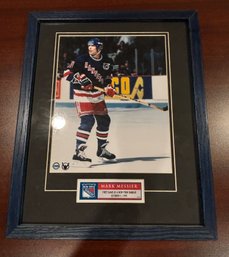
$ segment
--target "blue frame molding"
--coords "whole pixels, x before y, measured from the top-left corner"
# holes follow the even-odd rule
[[[80,239],[114,239],[137,240],[150,240],[164,239],[168,240],[191,239],[195,240],[216,239],[216,223],[214,199],[213,186],[213,179],[211,167],[210,148],[208,132],[207,118],[202,69],[199,29],[197,13],[194,11],[147,11],[143,12],[46,12],[48,13],[39,12],[31,13],[29,17],[29,25],[26,44],[19,109],[15,143],[13,166],[11,190],[9,205],[8,222],[6,235],[10,238],[32,238],[36,239],[55,238]],[[189,29],[189,37],[192,56],[194,103],[194,107],[195,111],[194,115],[196,128],[197,155],[200,173],[200,190],[203,215],[203,225],[192,225],[188,226],[180,225],[81,225],[43,224],[22,224],[21,220],[27,159],[29,134],[32,111],[32,100],[36,57],[40,23],[45,22],[71,22],[87,21],[90,22],[95,21],[108,22],[126,21],[130,22],[137,21],[183,21],[187,22]]]

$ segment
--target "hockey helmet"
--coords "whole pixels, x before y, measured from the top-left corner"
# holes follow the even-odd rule
[[[92,45],[96,46],[97,50],[100,51],[103,49],[103,44],[99,38],[93,38],[88,41],[88,46]]]

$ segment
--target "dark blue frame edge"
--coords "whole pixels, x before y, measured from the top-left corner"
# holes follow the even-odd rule
[[[32,101],[31,97],[33,92],[33,76],[35,69],[36,52],[37,44],[37,40],[39,28],[39,25],[36,18],[31,15],[29,18],[29,23],[28,32],[26,38],[25,53],[22,78],[17,122],[15,140],[14,154],[13,160],[11,180],[11,190],[9,204],[8,220],[7,229],[7,235],[9,235],[16,227],[20,226],[20,218],[22,210],[21,209],[23,201],[24,187],[26,164],[27,149],[29,137],[29,130],[32,107]]]
[[[26,44],[20,100],[14,152],[13,167],[7,229],[6,234],[8,238],[37,239],[96,239],[153,240],[162,240],[160,239],[173,240],[188,239],[197,240],[216,239],[216,221],[213,188],[213,180],[211,166],[210,150],[207,121],[202,67],[199,30],[197,13],[194,11],[147,11],[143,12],[95,12],[91,13],[87,12],[63,12],[31,13],[29,19],[29,25]],[[82,21],[83,20],[90,21],[95,20],[108,21],[143,21],[148,20],[152,21],[157,20],[182,20],[188,22],[190,33],[190,41],[192,57],[194,101],[196,132],[200,177],[200,189],[203,212],[203,226],[161,225],[89,225],[37,224],[22,224],[20,219],[22,210],[24,187],[24,179],[26,168],[27,145],[29,137],[29,130],[31,114],[32,102],[31,98],[33,90],[33,76],[35,69],[35,65],[37,42],[40,22]]]
[[[203,74],[203,70],[201,58],[200,32],[198,18],[195,12],[190,18],[189,25],[190,23],[190,33],[195,34],[190,36],[191,40],[192,63],[193,67],[193,76],[195,112],[196,133],[198,152],[198,156],[200,175],[200,181],[201,193],[203,208],[203,218],[205,226],[209,231],[212,235],[215,240],[217,237],[216,219],[215,206],[214,192],[213,185],[213,177],[211,163],[210,147],[208,125],[206,101],[204,87]]]

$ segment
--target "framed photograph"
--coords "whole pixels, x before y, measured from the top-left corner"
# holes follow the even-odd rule
[[[204,90],[201,59],[199,30],[197,13],[193,11],[147,11],[143,12],[66,12],[30,13],[27,38],[13,163],[12,182],[9,206],[7,237],[13,238],[120,239],[118,240],[191,239],[199,240],[216,238],[216,228],[211,163]]]

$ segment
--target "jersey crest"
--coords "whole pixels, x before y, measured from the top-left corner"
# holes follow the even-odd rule
[[[87,62],[85,62],[84,67],[86,70],[87,68],[87,71],[91,73],[98,81],[103,83],[103,78],[101,74],[99,73],[98,72],[98,71]]]
[[[75,64],[72,70],[74,74],[78,72],[81,74],[83,74],[91,80],[93,85],[99,85],[103,86],[105,84],[110,84],[110,78],[112,74],[111,67],[112,69],[112,60],[106,57],[107,56],[104,57],[100,60],[96,60],[92,58],[87,54],[85,55],[79,56],[76,60]]]

